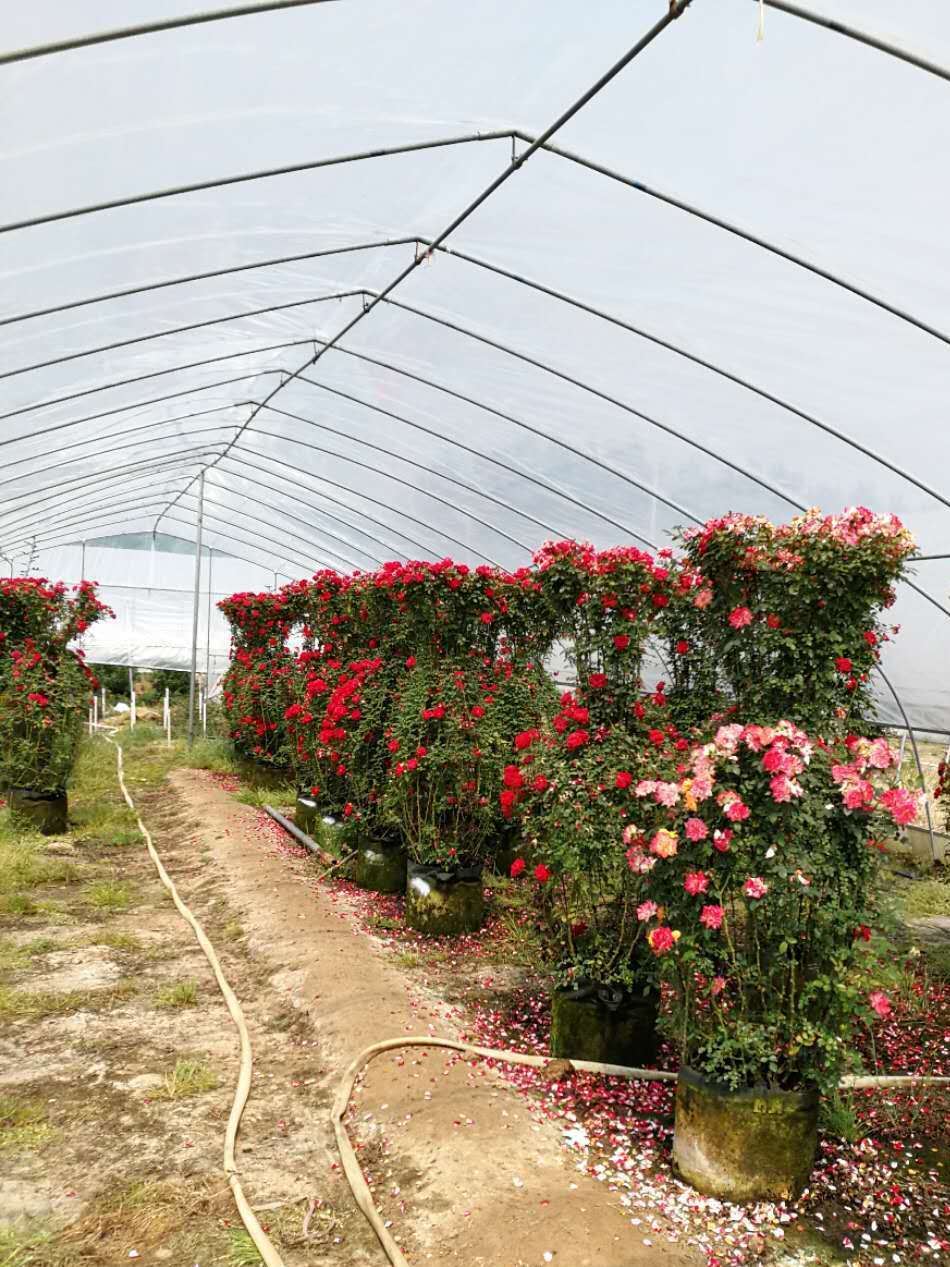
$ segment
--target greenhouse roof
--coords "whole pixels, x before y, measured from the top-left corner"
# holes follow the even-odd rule
[[[177,664],[190,639],[187,562],[162,536],[194,541],[203,489],[203,543],[215,551],[213,590],[266,587],[322,567],[370,569],[386,558],[451,556],[517,566],[550,536],[669,545],[671,530],[735,509],[786,519],[805,507],[862,504],[898,513],[916,535],[922,557],[893,610],[903,629],[885,664],[914,724],[950,732],[946,645],[950,610],[950,428],[946,423],[950,328],[950,245],[944,226],[950,166],[950,9],[921,0],[838,0],[830,14],[780,0],[604,0],[585,9],[564,0],[436,4],[429,0],[286,0],[193,12],[187,0],[50,0],[6,13],[0,63],[3,125],[0,242],[3,259],[0,551],[10,570],[102,579],[114,607],[123,587],[149,593],[89,654]],[[882,715],[902,720],[887,692]]]

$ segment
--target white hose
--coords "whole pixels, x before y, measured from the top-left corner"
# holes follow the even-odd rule
[[[118,781],[126,803],[135,816],[137,824],[162,883],[168,891],[176,908],[191,928],[210,965],[240,1038],[240,1071],[225,1135],[223,1156],[224,1168],[241,1219],[266,1267],[285,1267],[283,1260],[261,1226],[246,1198],[237,1171],[235,1153],[236,1139],[242,1115],[248,1099],[252,1078],[253,1060],[248,1030],[240,1004],[225,976],[215,950],[198,921],[179,895],[174,883],[166,871],[125,784],[122,746],[108,735],[105,737],[116,748]]]

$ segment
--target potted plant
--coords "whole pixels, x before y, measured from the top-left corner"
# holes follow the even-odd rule
[[[67,784],[74,766],[91,693],[97,681],[85,664],[81,652],[70,645],[95,622],[113,613],[95,595],[95,586],[86,581],[68,591],[66,585],[33,578],[13,578],[0,583],[0,739],[3,782],[13,814],[28,821],[45,834],[54,834],[67,829]]]
[[[639,705],[639,726],[592,726],[589,709],[568,692],[561,696],[560,710],[546,729],[524,732],[516,737],[514,757],[504,771],[503,812],[519,815],[534,865],[516,858],[510,873],[534,884],[538,909],[546,926],[547,963],[553,975],[551,1055],[638,1067],[653,1062],[657,1047],[658,967],[647,943],[647,924],[652,907],[647,888],[649,866],[631,867],[622,837],[638,806],[633,796],[645,766],[666,762],[672,778],[681,740],[675,728],[662,728],[664,705],[649,699]]]
[[[816,1148],[819,1094],[835,1087],[850,1058],[852,1028],[866,1007],[854,973],[855,931],[868,924],[879,852],[875,839],[884,814],[901,823],[916,813],[917,798],[902,788],[883,788],[879,776],[896,762],[886,740],[849,737],[845,744],[813,739],[789,721],[767,725],[723,724],[709,743],[694,747],[672,784],[660,772],[637,786],[638,814],[624,832],[630,867],[646,871],[651,904],[646,937],[671,994],[665,1025],[680,1054],[673,1160],[680,1174],[701,1191],[735,1201],[794,1198],[807,1181]]]
[[[499,840],[502,817],[498,800],[515,718],[530,725],[536,719],[545,688],[542,676],[534,668],[518,670],[510,662],[486,663],[484,657],[474,654],[457,662],[436,657],[414,663],[403,678],[387,746],[391,755],[385,798],[385,814],[398,826],[409,855],[406,918],[412,927],[434,934],[469,932],[480,926],[484,915],[482,869]]]

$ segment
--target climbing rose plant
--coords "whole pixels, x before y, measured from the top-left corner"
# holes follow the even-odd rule
[[[83,725],[96,679],[73,644],[92,624],[114,614],[96,595],[96,587],[89,581],[70,588],[61,582],[51,583],[41,578],[13,578],[0,582],[0,776],[4,785],[45,793],[61,793],[65,788],[75,763]]]
[[[877,515],[861,507],[826,516],[814,509],[779,527],[760,516],[730,514],[682,533],[688,563],[701,578],[691,601],[703,616],[694,640],[705,642],[707,659],[717,665],[724,705],[734,705],[739,716],[783,716],[825,734],[834,728],[840,733],[874,715],[869,677],[891,632],[881,621],[881,612],[894,602],[894,585],[905,573],[915,540],[895,515]]]
[[[649,946],[671,988],[668,1028],[684,1063],[729,1086],[833,1087],[848,1059],[852,1029],[869,1011],[855,976],[857,943],[871,924],[875,877],[886,831],[914,819],[919,797],[901,787],[885,786],[884,776],[897,762],[886,740],[852,736],[836,744],[812,738],[788,720],[768,725],[723,724],[709,743],[694,746],[671,780],[664,766],[631,785],[632,819],[614,845],[633,872],[646,877],[647,898],[637,912]]]

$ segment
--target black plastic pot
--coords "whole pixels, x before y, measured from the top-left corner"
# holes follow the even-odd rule
[[[645,995],[587,983],[579,988],[560,988],[555,990],[552,999],[551,1054],[557,1058],[587,1060],[603,1063],[636,1067],[648,1066],[655,1060],[658,1043],[656,1028],[657,1012],[657,995],[651,990]]]
[[[408,925],[418,931],[431,935],[456,935],[479,930],[483,922],[485,910],[482,867],[460,867],[449,870],[435,866],[409,861],[407,869],[405,918]]]
[[[680,1070],[676,1089],[673,1164],[680,1176],[702,1193],[735,1202],[792,1200],[798,1197],[808,1181],[817,1148],[819,1098],[816,1091],[783,1091],[761,1087],[735,1091],[711,1081],[688,1068]]]
[[[403,891],[406,885],[407,861],[405,849],[398,843],[371,841],[363,841],[357,848],[352,864],[354,881],[359,887],[382,893],[398,893]]]
[[[45,835],[59,834],[67,830],[68,803],[66,791],[48,793],[19,788],[10,788],[7,793],[10,810],[12,815]]]

